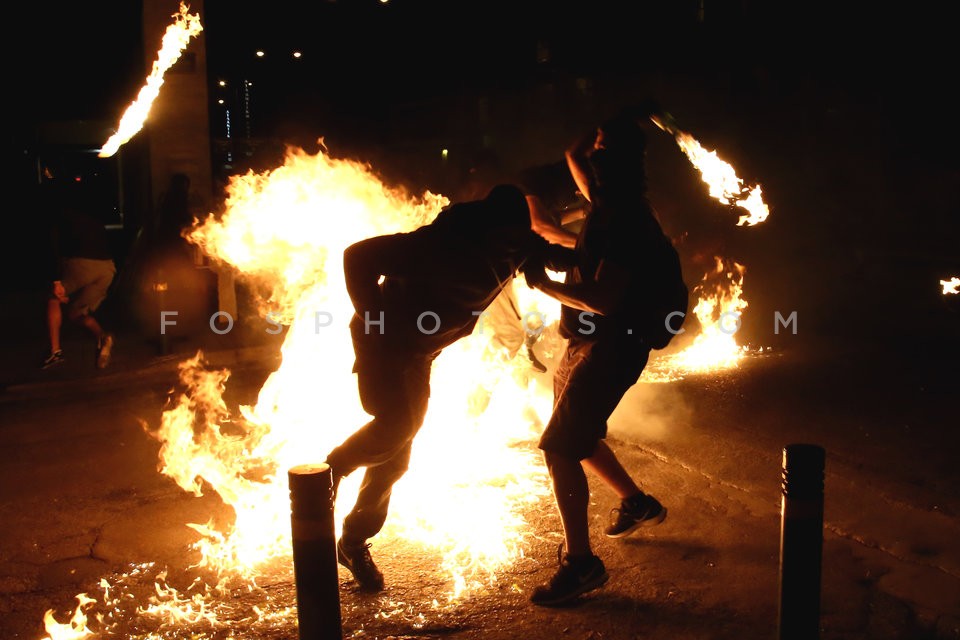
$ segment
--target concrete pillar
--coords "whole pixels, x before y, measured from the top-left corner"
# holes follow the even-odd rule
[[[208,84],[205,42],[205,17],[203,0],[190,0],[189,14],[199,14],[203,31],[191,40],[178,61],[164,76],[164,83],[147,119],[144,128],[149,140],[149,170],[151,186],[151,202],[154,208],[175,173],[184,173],[190,178],[191,189],[204,215],[216,207],[213,196]],[[146,73],[151,72],[165,32],[179,10],[179,0],[143,0],[143,35]],[[237,304],[233,274],[214,268],[216,274],[218,309],[237,319]],[[146,224],[155,223],[155,216],[150,216]]]

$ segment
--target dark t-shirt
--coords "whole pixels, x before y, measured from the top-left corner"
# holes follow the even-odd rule
[[[630,274],[622,303],[616,311],[606,315],[588,313],[564,305],[561,310],[561,333],[564,337],[596,340],[607,337],[644,340],[656,349],[662,347],[665,317],[673,311],[687,312],[687,292],[682,277],[678,256],[670,240],[663,232],[645,197],[636,197],[630,200],[621,199],[616,205],[597,195],[591,212],[578,237],[576,248],[578,266],[567,274],[568,282],[581,282],[592,279],[602,260],[611,263]],[[679,319],[671,325],[677,327],[680,323]],[[620,210],[604,210],[616,206]]]
[[[529,229],[485,232],[477,222],[487,216],[496,215],[484,200],[453,205],[442,211],[434,222],[411,232],[393,234],[389,256],[382,257],[390,266],[380,285],[383,296],[384,312],[383,336],[380,325],[371,324],[365,331],[383,346],[419,353],[435,353],[472,332],[479,316],[522,267],[529,256],[547,254],[548,243]],[[355,317],[353,326],[354,338],[362,341],[363,321]]]

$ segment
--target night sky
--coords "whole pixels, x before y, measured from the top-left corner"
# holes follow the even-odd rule
[[[762,3],[749,0],[653,2],[416,2],[412,0],[243,3],[207,0],[204,21],[212,115],[211,134],[217,138],[216,79],[256,81],[255,135],[300,143],[325,135],[346,152],[376,150],[385,158],[400,150],[394,142],[410,132],[393,129],[396,114],[429,102],[453,115],[474,105],[463,96],[569,85],[588,79],[598,88],[596,108],[575,110],[561,99],[546,103],[546,111],[509,124],[519,131],[551,121],[563,137],[575,135],[588,118],[599,117],[609,105],[598,92],[608,78],[651,79],[674,90],[664,106],[741,170],[745,179],[762,181],[778,213],[750,238],[767,236],[798,261],[812,251],[853,257],[841,266],[846,277],[872,256],[910,255],[924,280],[959,266],[957,252],[958,144],[955,29],[958,8],[950,3],[913,3],[899,7],[870,3]],[[8,16],[26,35],[26,43],[7,53],[16,90],[6,92],[17,124],[8,134],[9,152],[21,159],[28,153],[34,125],[50,120],[97,119],[116,121],[142,85],[148,66],[142,43],[140,3],[125,0],[105,3],[19,4],[8,9]],[[650,181],[671,190],[663,202],[667,213],[704,211],[710,207],[681,159]],[[812,289],[831,279],[835,264],[810,277],[810,307],[827,321],[829,304],[848,302],[850,288],[840,279],[818,302]],[[794,274],[781,262],[766,270],[770,292]],[[872,299],[899,266],[885,263],[885,272],[872,277]],[[757,244],[741,248],[756,265],[766,250]],[[262,60],[253,55],[258,47],[268,53]],[[288,55],[295,49],[304,54],[298,61]],[[700,219],[717,218],[712,209]]]
[[[951,35],[958,10],[949,3],[912,3],[909,9],[861,3],[838,8],[827,2],[799,3],[773,8],[761,2],[704,0],[701,21],[697,0],[666,2],[505,2],[501,0],[479,3],[394,0],[385,4],[374,0],[250,3],[207,0],[204,21],[210,76],[270,75],[275,89],[267,109],[282,113],[285,105],[305,98],[367,111],[374,116],[382,102],[426,95],[451,95],[465,90],[528,83],[546,71],[580,74],[649,72],[710,73],[724,66],[745,75],[760,67],[767,73],[811,81],[819,88],[881,95],[885,101],[942,119],[956,104],[947,98],[955,76],[956,52]],[[117,0],[92,6],[81,3],[18,3],[7,10],[9,24],[21,25],[28,36],[24,45],[7,44],[15,85],[24,88],[21,98],[11,101],[15,113],[29,119],[113,117],[136,95],[147,67],[141,43],[139,2]],[[538,60],[538,46],[550,49],[549,61]],[[251,53],[258,47],[268,51],[267,59],[257,60]],[[297,62],[285,55],[296,48],[305,56]]]

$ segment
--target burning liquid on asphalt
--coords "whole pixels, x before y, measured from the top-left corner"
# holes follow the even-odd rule
[[[148,434],[160,441],[160,470],[184,490],[198,496],[214,491],[235,515],[232,524],[188,523],[200,535],[194,546],[196,580],[176,588],[167,584],[166,572],[146,563],[99,585],[103,592],[97,600],[82,594],[71,621],[59,624],[51,611],[44,620],[51,639],[90,637],[93,617],[98,634],[124,627],[126,637],[148,637],[162,629],[184,629],[200,635],[240,624],[245,630],[293,623],[292,597],[262,599],[237,612],[237,590],[262,594],[264,581],[291,580],[290,515],[286,471],[294,465],[322,462],[327,452],[368,420],[358,401],[348,323],[353,312],[343,284],[341,253],[351,243],[370,236],[411,230],[433,219],[448,199],[428,192],[418,197],[384,185],[367,164],[290,148],[283,165],[262,174],[251,173],[231,179],[223,215],[198,221],[189,238],[213,260],[231,265],[261,295],[261,313],[289,326],[282,349],[282,362],[260,389],[256,404],[232,409],[222,399],[231,372],[207,368],[201,353],[179,365],[183,391],[172,400],[159,425],[143,425]],[[535,445],[553,403],[549,374],[536,374],[523,356],[511,358],[487,330],[479,331],[446,349],[434,363],[430,409],[415,443],[409,471],[396,486],[387,523],[377,540],[397,540],[436,555],[449,584],[447,605],[497,584],[503,570],[522,558],[533,533],[525,515],[551,506],[548,478]],[[669,381],[693,372],[735,367],[744,352],[730,333],[702,331],[689,349],[660,362],[655,358],[641,382]],[[718,260],[715,273],[705,275],[694,312],[705,328],[720,314],[742,312],[742,266]],[[564,346],[556,333],[559,304],[520,283],[517,289],[522,308],[540,313],[548,323],[538,348],[551,364]],[[353,503],[362,473],[354,473],[341,483],[337,503],[337,523]]]

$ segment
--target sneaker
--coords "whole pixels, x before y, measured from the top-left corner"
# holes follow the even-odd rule
[[[383,575],[374,562],[369,551],[371,543],[364,543],[357,546],[346,544],[341,537],[337,544],[337,554],[338,562],[350,571],[361,589],[367,591],[381,591],[384,587],[384,579]]]
[[[563,554],[562,542],[558,550],[559,568],[548,584],[539,586],[535,590],[530,599],[533,604],[541,606],[562,606],[575,600],[578,596],[601,587],[608,581],[609,576],[601,559],[595,555],[591,555],[580,558],[572,558],[568,555]]]
[[[101,338],[98,345],[97,360],[97,366],[100,370],[106,368],[110,362],[111,352],[114,341],[112,334],[106,333]]]
[[[621,506],[611,511],[611,523],[605,531],[606,536],[613,538],[625,537],[640,527],[653,526],[663,522],[667,514],[667,509],[661,505],[658,500],[642,492],[637,495],[621,501]]]
[[[63,354],[62,350],[57,350],[48,356],[43,362],[41,368],[46,369],[65,362],[65,358]]]

